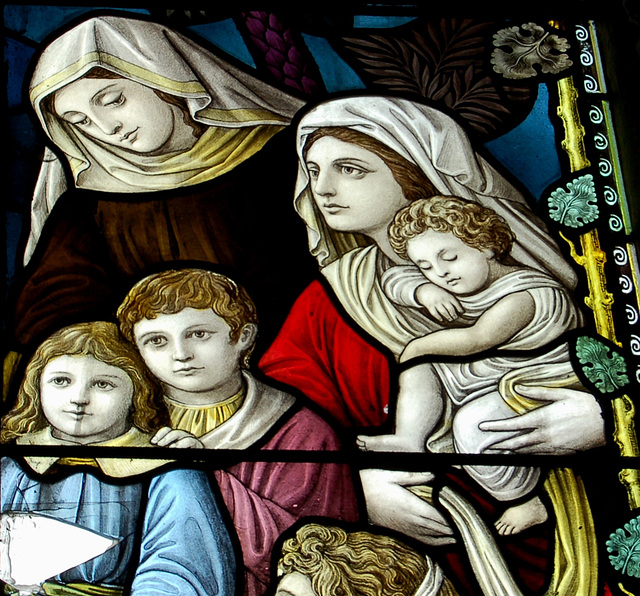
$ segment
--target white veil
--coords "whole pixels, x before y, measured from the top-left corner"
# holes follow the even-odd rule
[[[543,222],[533,214],[524,196],[473,149],[466,133],[452,118],[428,106],[399,98],[372,96],[359,96],[328,101],[307,112],[298,126],[297,145],[299,160],[295,207],[307,225],[310,249],[322,268],[359,244],[356,239],[328,229],[321,215],[316,209],[308,189],[309,179],[302,153],[307,136],[318,128],[331,126],[352,128],[375,138],[421,168],[440,194],[454,195],[480,203],[494,210],[508,222],[517,237],[512,252],[513,257],[521,263],[550,274],[572,290],[577,282],[576,274],[561,254],[557,244],[548,233]]]
[[[167,168],[167,159],[163,155],[155,160],[102,143],[80,133],[72,126],[53,115],[46,98],[59,89],[83,76],[93,68],[99,67],[162,92],[183,98],[194,121],[226,131],[224,142],[239,145],[238,136],[233,139],[233,129],[245,140],[249,129],[270,128],[259,139],[249,138],[244,145],[262,146],[265,138],[287,124],[304,102],[253,77],[215,55],[185,36],[163,25],[136,18],[113,16],[100,16],[87,19],[52,41],[43,51],[34,70],[29,89],[30,100],[47,135],[62,150],[69,161],[76,187],[119,192],[138,192],[159,189],[158,181],[162,182],[162,168]],[[31,232],[25,256],[26,263],[32,254],[47,217],[56,201],[67,185],[61,163],[53,152],[47,148],[33,198]],[[167,177],[164,188],[194,183],[192,179],[183,183]],[[236,158],[251,156],[241,145],[235,152]],[[188,155],[181,162],[192,163]]]

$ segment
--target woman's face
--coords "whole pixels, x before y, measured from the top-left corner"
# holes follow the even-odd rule
[[[313,144],[307,153],[306,162],[310,177],[310,187],[315,201],[330,228],[344,232],[357,232],[373,237],[386,231],[396,212],[409,203],[389,168],[381,158],[372,152],[357,145],[326,136],[319,139]]]
[[[173,106],[161,99],[152,89],[134,81],[122,78],[112,79],[103,79],[81,78],[67,85],[54,94],[54,108],[57,115],[87,135],[108,144],[116,146],[138,153],[155,153],[170,143],[176,128],[176,114]]]
[[[52,428],[53,435],[61,439],[83,444],[95,443],[115,438],[125,433],[130,427],[130,415],[133,397],[133,384],[129,376],[121,369],[86,355],[64,355],[53,359],[46,365],[42,373],[40,383],[40,397],[43,413]]]

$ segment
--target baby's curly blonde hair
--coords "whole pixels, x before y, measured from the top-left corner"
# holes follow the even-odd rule
[[[429,230],[444,233],[452,233],[470,247],[480,250],[492,250],[496,260],[501,262],[509,256],[515,237],[506,221],[493,210],[476,203],[458,197],[436,195],[427,199],[420,199],[398,211],[388,230],[390,244],[395,252],[404,259],[408,259],[407,244],[409,240]]]

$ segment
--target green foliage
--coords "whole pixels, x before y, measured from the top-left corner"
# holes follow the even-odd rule
[[[581,176],[567,184],[568,192],[560,188],[552,192],[548,200],[549,212],[552,219],[564,225],[575,228],[581,227],[596,220],[599,214],[596,202],[596,193],[592,174]]]
[[[609,558],[611,563],[615,569],[623,573],[632,577],[640,577],[640,517],[632,520],[624,525],[624,529],[620,528],[610,535],[609,540],[605,542],[608,553],[610,553]]]
[[[582,336],[577,339],[576,346],[576,352],[584,373],[591,382],[603,393],[610,393],[624,386],[630,382],[626,372],[627,368],[625,360],[619,353],[612,351],[603,343],[593,338]]]

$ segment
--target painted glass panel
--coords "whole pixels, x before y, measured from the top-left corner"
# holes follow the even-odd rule
[[[5,278],[0,580],[6,593],[37,594],[479,594],[637,594],[640,484],[634,414],[640,367],[635,109],[625,93],[637,64],[630,13],[605,14],[591,6],[538,8],[532,13],[425,12],[418,4],[299,9],[175,9],[72,6],[3,5],[7,138],[4,214]]]

